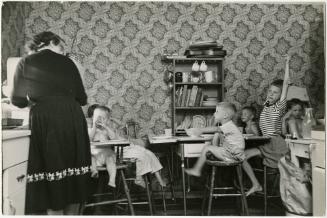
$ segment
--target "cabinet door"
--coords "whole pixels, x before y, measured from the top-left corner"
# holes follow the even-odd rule
[[[319,140],[315,140],[313,144],[311,146],[312,152],[311,150],[312,155],[311,156],[312,166],[314,167],[316,166],[324,168],[325,166],[325,141]]]
[[[3,200],[4,206],[3,208],[6,215],[14,214],[18,215],[22,215],[24,214],[25,202],[26,180],[27,166],[27,161],[22,163],[15,166],[9,168],[3,171]]]
[[[313,216],[324,216],[325,214],[326,201],[325,200],[326,191],[325,182],[325,170],[324,168],[314,167],[313,170],[312,175],[313,173],[313,185],[312,183],[313,191]]]
[[[30,137],[21,137],[20,138],[16,138],[5,140],[4,139],[2,147],[3,149],[3,169],[5,169],[17,164],[28,160],[29,146]]]
[[[6,215],[24,215],[25,213],[25,195],[26,189],[27,188],[23,187],[19,189],[14,193],[13,194],[6,197],[4,197],[4,203],[3,208],[5,216]]]

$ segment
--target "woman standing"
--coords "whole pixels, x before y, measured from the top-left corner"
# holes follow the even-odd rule
[[[12,104],[22,108],[31,105],[30,118],[31,137],[27,175],[26,206],[24,213],[28,214],[41,212],[46,210],[49,215],[72,214],[77,214],[79,204],[85,202],[89,195],[90,169],[91,162],[90,145],[85,117],[80,106],[87,104],[87,98],[79,72],[72,60],[63,55],[63,40],[57,35],[51,32],[43,32],[34,36],[32,42],[29,46],[33,51],[19,62],[15,72],[13,89],[11,97]]]

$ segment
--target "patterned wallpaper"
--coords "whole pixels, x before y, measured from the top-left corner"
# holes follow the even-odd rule
[[[150,132],[159,133],[170,125],[170,100],[168,88],[163,79],[166,64],[161,62],[160,54],[176,52],[182,55],[190,42],[200,40],[218,40],[227,51],[225,66],[226,98],[240,107],[251,104],[257,106],[263,103],[268,85],[275,78],[282,78],[284,70],[284,54],[290,55],[290,72],[293,83],[308,88],[314,107],[321,106],[324,102],[324,64],[324,47],[323,4],[251,4],[223,3],[127,2],[27,2],[23,3],[11,2],[9,7],[3,7],[2,22],[10,25],[2,25],[2,67],[6,57],[14,54],[21,45],[22,39],[26,41],[39,31],[50,30],[62,36],[67,44],[67,50],[77,55],[85,70],[83,74],[84,82],[89,98],[89,104],[97,103],[104,104],[113,109],[113,116],[124,122],[132,118],[140,124],[141,132]]]

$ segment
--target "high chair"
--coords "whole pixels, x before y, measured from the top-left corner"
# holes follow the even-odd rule
[[[118,189],[113,191],[115,192],[111,193],[101,193],[95,194],[91,197],[97,197],[104,196],[113,195],[113,199],[112,200],[108,200],[96,202],[89,202],[82,206],[80,210],[80,215],[83,215],[84,209],[89,207],[93,207],[103,205],[109,205],[113,204],[116,205],[120,202],[127,202],[129,207],[130,213],[130,215],[135,215],[135,213],[130,194],[130,192],[129,188],[127,184],[125,173],[124,171],[127,169],[128,165],[126,164],[117,163],[117,178],[120,179],[117,183],[122,182],[123,184],[123,189],[125,194],[124,198],[117,199],[116,197]],[[105,167],[96,167],[99,172],[99,176],[100,178],[100,173],[104,172],[108,172],[107,171]],[[103,184],[107,185],[106,183]]]
[[[245,215],[249,215],[248,213],[248,209],[245,191],[244,190],[242,178],[242,161],[234,162],[229,162],[221,161],[213,157],[208,157],[207,161],[206,159],[206,164],[211,167],[211,175],[209,172],[207,179],[207,183],[204,190],[202,205],[202,215],[204,215],[204,211],[206,203],[207,197],[208,199],[208,205],[207,214],[209,217],[211,213],[212,203],[212,198],[215,197],[228,197],[226,196],[232,197],[239,196],[241,197],[242,209],[242,214]],[[232,168],[237,171],[236,172],[237,179],[240,189],[239,191],[237,187],[233,187],[231,186],[227,187],[215,186],[215,179],[216,171],[218,167],[220,168],[225,167]],[[231,193],[219,193],[217,192],[222,190],[232,190],[235,192]],[[216,193],[214,192],[217,191]]]
[[[149,206],[150,215],[152,215],[156,212],[154,212],[154,207],[155,209],[152,199],[152,194],[153,192],[151,186],[151,177],[150,173],[143,175],[143,178],[145,182],[146,188],[145,186],[147,197],[147,201],[145,202],[135,202],[135,201],[131,204],[148,204]],[[138,123],[132,120],[130,120],[126,122],[126,127],[125,125],[126,131],[126,133],[129,140],[132,139],[138,139],[139,127]],[[164,190],[162,186],[160,186],[161,189],[163,206],[164,216],[167,213],[166,208],[165,194]],[[130,180],[133,181],[133,179]]]

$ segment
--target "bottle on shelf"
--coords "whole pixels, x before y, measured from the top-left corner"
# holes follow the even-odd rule
[[[309,139],[311,138],[311,134],[312,126],[315,126],[316,124],[316,122],[314,118],[312,108],[306,108],[305,111],[305,115],[302,124],[303,124],[302,129],[302,135],[304,139]]]

